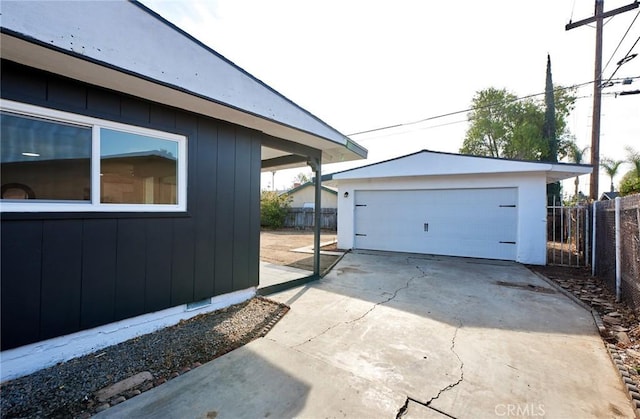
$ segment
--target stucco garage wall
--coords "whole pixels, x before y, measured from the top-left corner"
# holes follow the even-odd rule
[[[359,190],[404,190],[427,189],[458,189],[516,187],[518,191],[517,251],[516,261],[523,263],[544,265],[546,261],[546,176],[544,172],[539,173],[464,175],[397,177],[366,179],[352,179],[338,180],[339,193],[338,198],[338,248],[351,249],[354,245],[354,204],[355,192]],[[348,191],[348,198],[343,196]]]

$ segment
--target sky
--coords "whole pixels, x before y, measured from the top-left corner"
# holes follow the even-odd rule
[[[594,80],[595,26],[589,25],[566,31],[565,24],[593,16],[595,0],[485,0],[434,1],[414,0],[228,0],[204,1],[141,0],[144,4],[313,114],[369,150],[368,160],[322,166],[325,174],[426,149],[458,153],[469,125],[466,112],[476,91],[491,87],[504,88],[520,97],[544,92],[547,53],[551,56],[554,85],[570,86]],[[600,149],[600,155],[616,159],[625,159],[625,145],[640,151],[640,95],[616,96],[615,92],[640,89],[640,61],[639,57],[619,67],[614,78],[637,77],[631,85],[616,84],[603,90]],[[640,18],[636,9],[605,20],[603,50],[603,79],[611,77],[618,61],[629,53],[640,53],[640,41],[631,49],[640,36]],[[593,84],[577,89],[576,108],[569,117],[569,128],[580,147],[591,145]],[[302,171],[310,176],[310,170],[302,168],[275,173],[275,187],[280,190],[290,187],[294,176]],[[604,11],[630,4],[633,0],[605,0]],[[430,120],[368,134],[351,135],[362,131],[425,120]],[[609,190],[610,179],[601,171],[600,192]],[[261,187],[271,189],[272,173],[264,173]],[[580,191],[588,193],[588,175],[580,178]],[[434,117],[455,112],[460,112],[440,119]],[[573,191],[573,180],[564,190]],[[626,164],[620,174],[631,168]]]

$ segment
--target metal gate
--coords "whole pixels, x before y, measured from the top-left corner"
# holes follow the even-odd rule
[[[590,238],[590,206],[565,206],[561,203],[558,205],[547,206],[547,264],[578,267],[585,266],[590,266],[590,254],[589,250],[590,246],[589,242]]]

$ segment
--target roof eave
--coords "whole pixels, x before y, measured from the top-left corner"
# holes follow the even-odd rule
[[[356,160],[366,158],[368,152],[356,143],[340,134],[341,138],[327,138],[232,106],[214,99],[165,83],[68,51],[47,45],[22,34],[17,34],[3,27],[0,36],[0,44],[2,48],[2,58],[31,67],[108,89],[125,93],[158,103],[163,103],[192,112],[250,128],[278,138],[304,144],[322,151],[322,163],[331,163]]]

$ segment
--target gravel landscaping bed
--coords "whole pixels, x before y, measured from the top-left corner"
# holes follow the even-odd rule
[[[60,418],[79,417],[84,418],[152,388],[262,336],[288,311],[288,307],[264,298],[256,297],[246,302],[207,314],[202,314],[171,327],[130,340],[5,383],[0,386],[1,418],[34,417]]]

